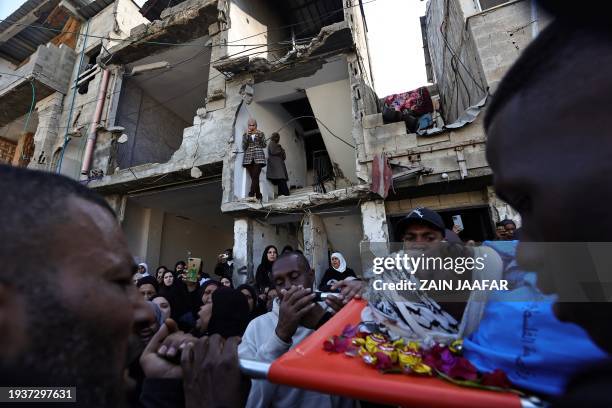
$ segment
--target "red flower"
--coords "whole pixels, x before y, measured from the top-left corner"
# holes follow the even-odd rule
[[[454,363],[449,369],[446,374],[455,379],[461,379],[473,381],[478,378],[478,374],[476,369],[466,358],[460,357],[455,359]]]
[[[497,369],[492,372],[483,374],[481,384],[486,386],[490,386],[502,388],[510,388],[512,385],[505,372],[499,369]]]
[[[375,356],[377,360],[376,364],[376,368],[379,370],[387,370],[392,368],[393,366],[393,362],[391,358],[391,357],[384,353],[380,352],[375,352]]]
[[[352,346],[350,338],[342,336],[334,336],[326,340],[323,344],[323,349],[328,352],[340,353],[344,353]]]

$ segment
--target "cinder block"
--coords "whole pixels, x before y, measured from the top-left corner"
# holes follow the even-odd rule
[[[474,152],[469,152],[465,154],[466,164],[467,168],[470,169],[488,167],[488,163],[486,159],[485,151],[478,151]]]
[[[380,114],[368,115],[364,116],[362,120],[362,124],[363,128],[368,129],[370,129],[384,125],[382,117],[382,114],[378,113]]]
[[[468,193],[465,192],[461,193],[451,194],[450,197],[454,204],[460,205],[463,204],[469,204],[470,202],[470,197]]]
[[[375,128],[375,137],[382,137],[390,135],[395,135],[406,134],[406,126],[404,122],[395,122],[397,123],[392,123],[379,126]]]
[[[417,135],[413,133],[414,134],[397,135],[396,138],[397,151],[402,151],[411,149],[417,147]]]
[[[471,204],[486,204],[487,202],[487,197],[484,190],[479,190],[481,191],[474,191],[468,192],[469,198]]]
[[[445,132],[438,135],[430,136],[416,136],[417,145],[420,146],[429,145],[438,143],[442,142],[446,142],[450,140],[450,132]]]
[[[440,208],[440,203],[439,196],[435,195],[436,196],[429,196],[414,198],[411,200],[414,207],[425,207],[429,208],[434,209]]]
[[[414,207],[411,199],[402,199],[404,200],[399,200],[399,206],[401,211],[409,211],[413,209]]]
[[[401,212],[400,201],[386,201],[385,204],[385,210],[387,214],[396,214]]]

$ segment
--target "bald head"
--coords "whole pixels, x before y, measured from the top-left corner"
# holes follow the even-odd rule
[[[306,288],[311,288],[314,282],[314,272],[311,268],[307,259],[303,254],[296,252],[290,252],[282,255],[277,259],[273,265],[271,275],[271,279],[277,290],[285,289],[288,290],[292,285],[299,286]]]

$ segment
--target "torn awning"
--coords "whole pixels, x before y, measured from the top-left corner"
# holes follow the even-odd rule
[[[432,136],[443,132],[448,129],[456,129],[461,128],[468,124],[473,122],[478,116],[486,104],[489,95],[488,93],[485,97],[476,104],[471,106],[467,108],[463,114],[454,122],[445,126],[422,130],[415,132],[421,136]]]

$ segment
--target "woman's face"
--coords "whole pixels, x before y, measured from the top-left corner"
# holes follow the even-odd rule
[[[249,305],[249,310],[252,312],[254,308],[254,300],[252,295],[250,291],[246,289],[241,289],[241,293],[246,297]]]
[[[221,282],[223,286],[227,287],[231,287],[231,281],[227,278],[223,277],[225,278],[222,278],[220,282]]]
[[[139,287],[139,291],[145,301],[150,300],[153,296],[157,294],[155,288],[152,284],[143,284]]]
[[[156,277],[159,283],[161,283],[163,280],[164,273],[166,272],[166,269],[162,267],[163,268],[159,268],[157,271]]]
[[[142,277],[142,274],[139,272],[135,272],[132,277],[132,282],[133,280],[134,285],[136,285],[138,280]]]
[[[145,272],[145,267],[141,265],[139,265],[137,271],[140,273],[144,274]]]
[[[165,286],[171,286],[173,283],[174,278],[172,272],[167,271],[163,276],[163,282]]]
[[[336,257],[332,257],[331,260],[331,264],[334,269],[338,269],[340,266],[340,260]]]
[[[217,285],[211,284],[206,287],[202,296],[202,302],[205,306],[208,303],[212,303],[212,293],[217,289]]]
[[[275,248],[273,247],[271,248],[269,248],[267,252],[267,257],[268,261],[273,262],[276,260],[277,256],[277,252]]]
[[[166,298],[162,297],[157,297],[152,300],[152,301],[158,305],[162,313],[162,316],[164,321],[169,318],[171,313],[171,309],[170,304]]]

